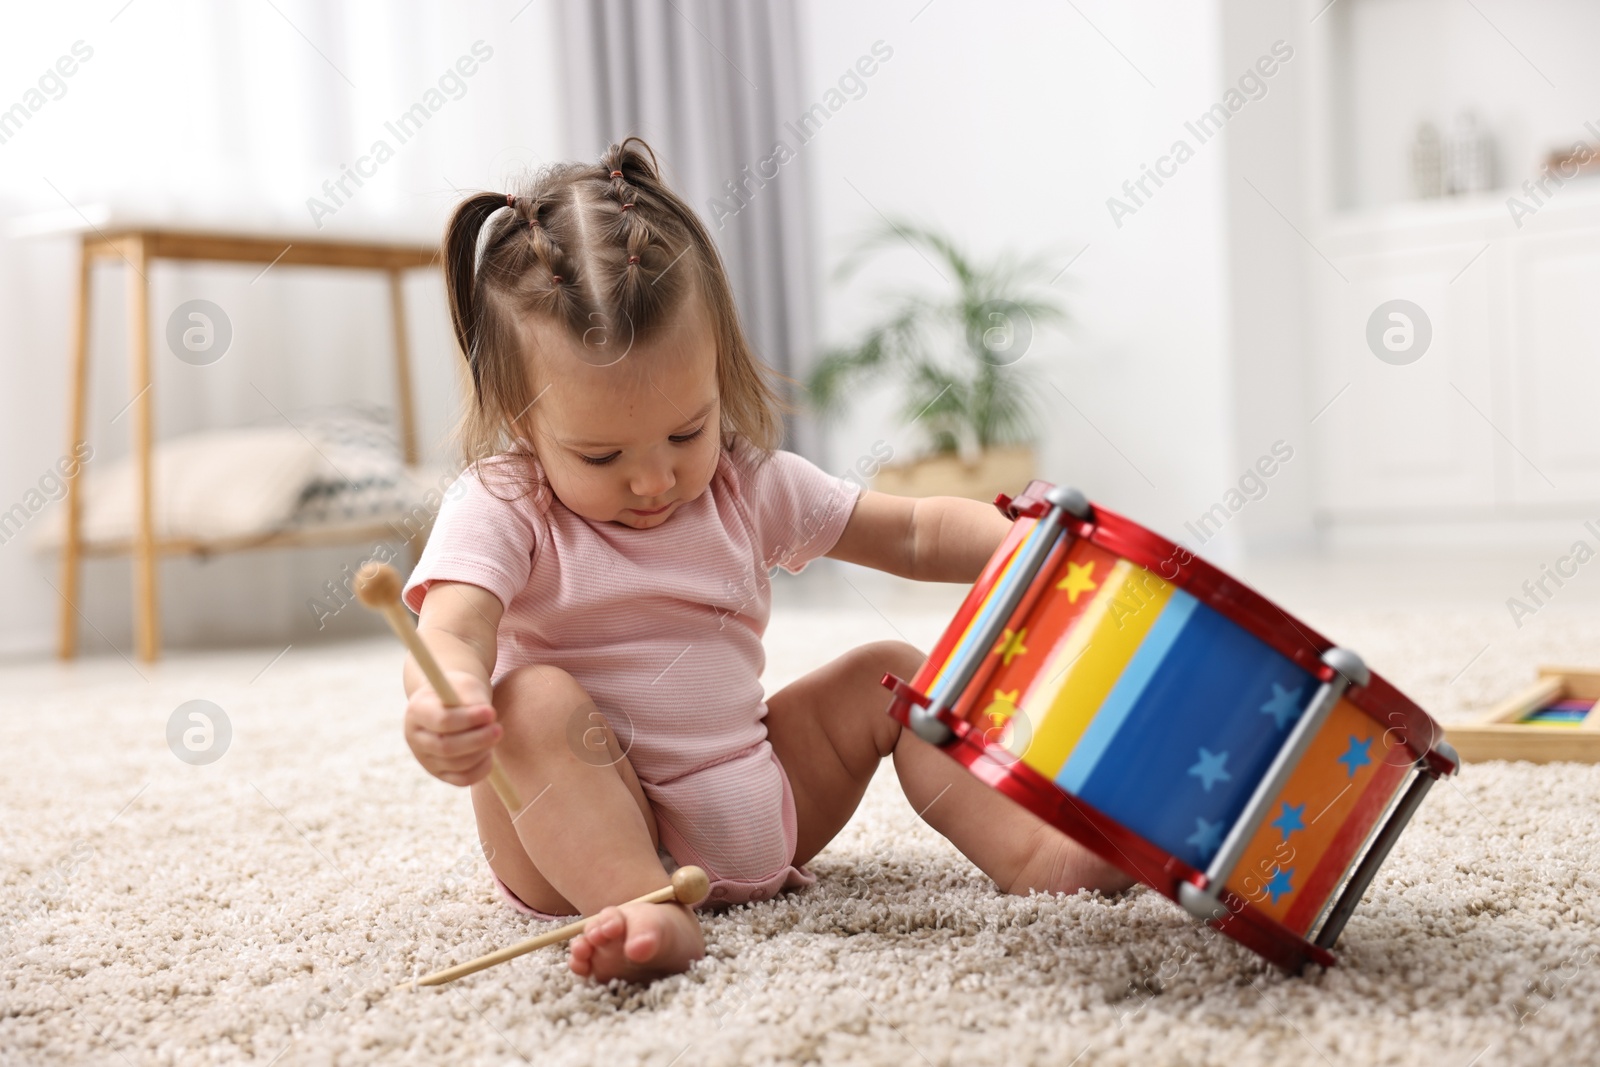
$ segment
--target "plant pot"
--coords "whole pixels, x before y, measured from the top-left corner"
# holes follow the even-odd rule
[[[907,497],[956,496],[992,502],[998,493],[1020,494],[1035,474],[1035,450],[1031,445],[988,448],[973,462],[967,462],[954,455],[939,455],[906,464],[882,467],[871,484],[874,490]]]

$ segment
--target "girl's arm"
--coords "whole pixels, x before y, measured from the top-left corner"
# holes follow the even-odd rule
[[[975,581],[986,563],[1011,529],[1012,523],[991,504],[955,497],[905,498],[868,490],[861,493],[846,527],[828,556],[916,580],[967,583]]]
[[[408,656],[403,677],[408,699],[405,715],[405,738],[415,757],[432,775],[452,784],[466,786],[487,777],[492,766],[492,749],[503,734],[492,703],[491,679],[496,657],[496,633],[503,608],[498,598],[486,590],[467,583],[438,581],[429,586],[421,608],[418,631],[463,702],[459,707],[444,707],[414,660]]]
[[[437,581],[429,585],[419,612],[418,631],[444,671],[471,674],[485,689],[489,685],[496,659],[498,626],[503,610],[499,597],[478,586],[462,582]],[[403,676],[408,697],[427,682],[419,666],[408,655]]]

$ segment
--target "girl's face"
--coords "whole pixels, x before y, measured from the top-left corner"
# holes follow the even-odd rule
[[[689,298],[678,314],[645,344],[632,344],[620,358],[541,322],[530,329],[539,352],[536,398],[529,412],[538,457],[554,494],[569,510],[592,522],[612,522],[641,530],[659,526],[705,491],[716,469],[721,437],[715,336],[703,301]]]

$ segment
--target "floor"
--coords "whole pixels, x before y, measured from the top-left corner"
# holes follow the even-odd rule
[[[1600,768],[1480,763],[1434,791],[1346,930],[1341,967],[1291,978],[1198,928],[1158,894],[1006,897],[915,815],[886,768],[854,820],[815,863],[817,886],[707,918],[708,958],[689,973],[644,989],[578,983],[551,949],[436,990],[392,992],[404,978],[523,938],[536,928],[504,907],[490,890],[464,795],[423,775],[398,737],[398,648],[376,639],[321,647],[175,654],[153,668],[107,655],[77,664],[14,664],[0,673],[0,817],[5,828],[0,881],[0,1063],[553,1063],[1097,1063],[1551,1063],[1587,1058],[1600,1008],[1599,842]],[[1600,614],[1583,574],[1518,628],[1503,605],[1526,574],[1517,558],[1386,563],[1300,560],[1256,567],[1245,576],[1312,625],[1353,648],[1447,724],[1524,685],[1538,661],[1600,661]],[[895,635],[926,648],[940,634],[962,589],[913,586],[841,567],[781,580],[768,643],[770,689],[858,643]],[[191,700],[211,701],[229,735],[214,763],[186,760],[174,713]]]

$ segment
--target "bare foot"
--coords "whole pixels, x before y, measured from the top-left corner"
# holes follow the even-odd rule
[[[1033,890],[1056,893],[1074,893],[1083,888],[1093,889],[1109,895],[1121,892],[1133,884],[1133,879],[1048,824],[1041,826],[1035,837],[1031,855],[1011,884],[1004,891],[1014,895],[1026,895]]]
[[[693,961],[704,957],[704,942],[700,925],[690,909],[678,903],[649,904],[631,903],[604,908],[571,943],[569,962],[572,972],[603,983],[613,978],[640,983],[687,970]]]

